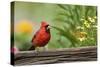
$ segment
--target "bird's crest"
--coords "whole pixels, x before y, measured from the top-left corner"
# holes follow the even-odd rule
[[[47,26],[49,26],[49,24],[44,21],[42,21],[41,24],[42,27]]]

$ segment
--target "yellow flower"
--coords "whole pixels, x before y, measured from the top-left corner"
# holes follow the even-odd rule
[[[77,26],[76,29],[83,29],[85,28],[81,26]]]
[[[80,32],[79,35],[80,38],[86,37],[87,33],[85,32]]]
[[[18,23],[17,23],[16,27],[16,31],[22,33],[32,33],[33,28],[33,24],[28,21],[24,21],[26,20],[22,21]]]
[[[84,37],[82,38],[77,38],[81,41],[83,41],[87,38]]]
[[[89,17],[88,16],[88,20],[93,23],[95,22],[95,19],[96,17],[93,18]]]
[[[78,32],[80,31],[76,32],[75,36],[77,36],[77,38],[81,41],[85,40],[87,36],[87,33],[85,32]]]
[[[94,19],[97,19],[96,15],[95,17],[94,15]]]
[[[90,23],[89,25],[88,20],[87,22],[85,19],[84,24],[87,28],[90,28]]]

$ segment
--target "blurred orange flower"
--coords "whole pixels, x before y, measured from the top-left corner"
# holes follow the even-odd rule
[[[25,21],[22,21],[16,24],[16,31],[22,33],[32,33],[33,29],[33,24],[31,22],[27,21],[23,20]]]

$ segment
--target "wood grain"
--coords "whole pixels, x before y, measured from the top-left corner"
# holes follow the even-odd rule
[[[42,52],[38,51],[39,52],[35,51],[25,51],[19,52],[19,53],[15,55],[14,59],[15,61],[15,65],[24,65],[39,64],[45,64],[58,63],[67,62],[82,61],[96,61],[97,59],[97,47],[95,46],[90,46],[86,47],[74,48],[72,48],[58,49],[54,50],[40,51]]]

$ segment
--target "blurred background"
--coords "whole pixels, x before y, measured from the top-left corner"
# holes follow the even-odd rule
[[[97,44],[97,7],[95,6],[89,6],[79,5],[57,4],[41,3],[23,2],[15,2],[14,7],[14,47],[15,47],[20,50],[27,50],[32,46],[28,43],[30,43],[32,38],[34,34],[39,28],[42,21],[46,21],[48,23],[52,26],[51,31],[51,39],[46,47],[46,48],[51,49],[68,48],[73,48],[87,46],[96,46]]]

